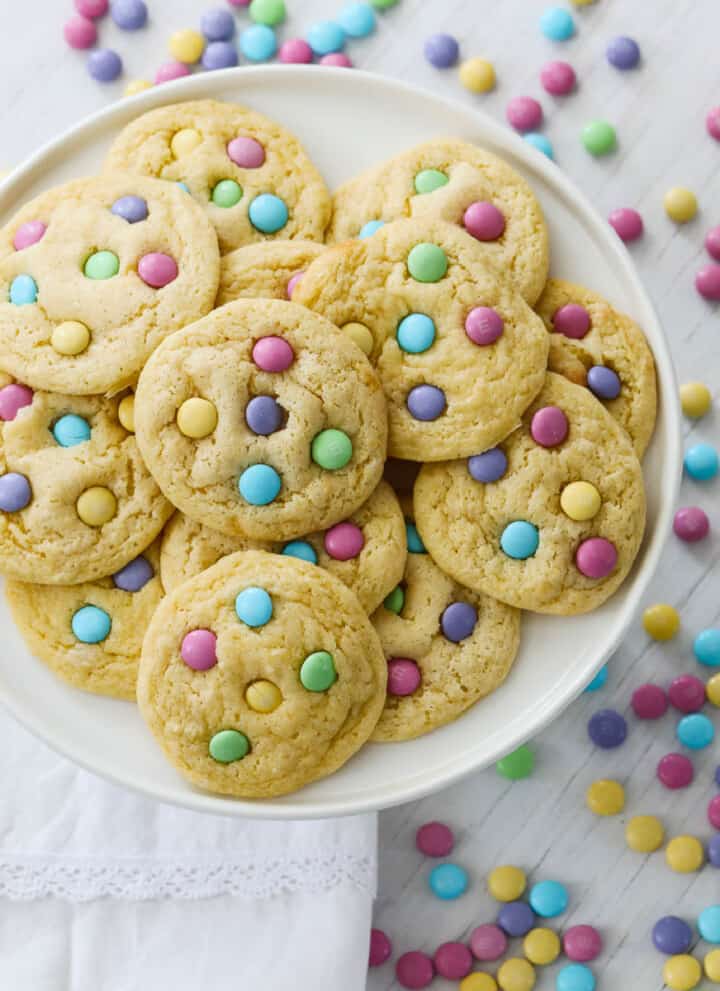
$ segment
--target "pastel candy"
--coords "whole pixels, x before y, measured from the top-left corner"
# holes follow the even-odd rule
[[[205,629],[196,629],[187,633],[183,639],[180,652],[182,659],[187,665],[195,670],[206,670],[212,667],[217,663],[216,648],[216,636],[212,631]]]
[[[343,561],[352,559],[358,556],[364,547],[364,537],[361,529],[355,524],[351,522],[343,522],[334,526],[327,531],[324,538],[324,546],[327,553],[334,559]]]
[[[27,386],[17,383],[12,383],[0,389],[0,421],[8,422],[14,420],[19,410],[31,404],[33,397],[33,391]]]
[[[16,251],[22,250],[40,241],[43,237],[47,229],[45,224],[40,221],[29,221],[22,224],[15,233],[13,240],[13,245]]]
[[[291,346],[284,338],[277,336],[266,336],[256,341],[252,350],[253,362],[262,370],[275,373],[285,371],[293,363],[295,356]]]
[[[477,610],[468,603],[460,602],[452,602],[442,613],[440,624],[444,637],[452,642],[460,642],[471,635],[477,622],[478,617]]]
[[[71,626],[73,634],[80,642],[88,644],[96,644],[105,640],[110,633],[112,624],[110,616],[105,610],[93,605],[85,605],[75,612],[71,621]]]
[[[243,136],[238,136],[230,141],[227,146],[227,153],[230,159],[238,166],[244,168],[257,168],[264,164],[266,156],[263,146],[255,139]]]
[[[463,216],[463,223],[469,234],[481,241],[495,241],[505,232],[505,219],[501,211],[492,203],[485,201],[477,201],[469,205]]]
[[[138,275],[148,285],[154,288],[163,288],[178,277],[178,266],[174,259],[165,253],[152,252],[141,257],[138,263]]]
[[[113,582],[118,589],[133,593],[140,591],[154,576],[154,569],[145,556],[140,555],[113,575]]]
[[[131,194],[118,198],[111,207],[111,212],[115,215],[120,217],[131,224],[146,220],[149,214],[147,203],[143,198]]]
[[[618,555],[614,544],[608,540],[596,537],[583,541],[576,551],[575,561],[579,571],[588,578],[598,579],[607,577],[613,570],[617,562]]]
[[[32,496],[31,486],[26,476],[19,473],[12,472],[0,475],[0,511],[7,512],[16,512],[22,510],[30,503]]]
[[[387,694],[402,697],[410,695],[417,690],[421,682],[421,674],[418,666],[414,660],[407,658],[395,658],[388,659],[388,671]]]
[[[468,471],[474,480],[484,483],[491,483],[499,480],[506,473],[508,464],[507,457],[501,447],[496,447],[477,455],[471,456],[468,460]]]

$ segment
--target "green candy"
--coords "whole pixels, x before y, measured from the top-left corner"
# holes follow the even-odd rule
[[[395,5],[399,0],[369,0],[372,6],[377,9],[387,9]]]
[[[286,10],[284,0],[252,0],[249,9],[249,13],[252,20],[258,23],[273,27],[283,22],[286,16]]]
[[[410,275],[417,281],[424,283],[431,283],[436,282],[443,278],[447,272],[448,262],[445,252],[439,246],[429,243],[421,243],[413,247],[408,256],[407,265]]]
[[[228,729],[220,731],[213,736],[209,745],[209,754],[215,761],[226,764],[242,759],[250,752],[250,743],[245,734],[235,730]]]
[[[300,669],[300,680],[304,688],[313,692],[322,692],[328,690],[337,679],[337,674],[332,655],[326,651],[316,651],[307,656]]]
[[[402,586],[398,585],[388,594],[384,601],[384,607],[388,610],[394,613],[399,614],[402,610],[404,606],[405,594]]]
[[[529,777],[532,773],[534,766],[534,755],[532,750],[526,745],[522,745],[515,751],[507,755],[496,763],[496,771],[502,776],[510,780],[517,780]]]
[[[426,194],[444,186],[449,182],[448,176],[441,171],[434,169],[425,169],[416,174],[414,182],[414,187],[417,194]]]
[[[116,254],[107,250],[103,250],[94,253],[87,258],[84,267],[84,275],[89,278],[95,280],[102,280],[110,278],[118,274],[119,268],[119,260]]]
[[[616,133],[611,124],[603,120],[594,120],[585,125],[581,135],[583,144],[587,151],[594,156],[601,156],[613,151],[616,146]]]
[[[226,179],[217,183],[213,189],[212,194],[212,199],[213,203],[222,208],[229,208],[237,204],[241,199],[243,195],[242,187],[235,181],[230,179]]]
[[[343,431],[336,429],[327,429],[318,433],[312,441],[311,452],[313,461],[321,467],[330,470],[336,470],[346,466],[352,457],[353,449],[351,440]]]

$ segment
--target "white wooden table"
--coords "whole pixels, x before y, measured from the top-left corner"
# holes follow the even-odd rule
[[[616,752],[598,752],[587,743],[586,722],[593,710],[609,704],[627,712],[631,690],[646,679],[666,682],[676,673],[698,670],[690,649],[694,632],[720,622],[718,536],[693,548],[672,539],[648,601],[670,601],[680,609],[684,628],[670,645],[651,644],[637,623],[611,663],[609,685],[599,693],[584,696],[535,742],[537,765],[533,778],[512,785],[489,770],[429,799],[382,814],[380,892],[375,922],[392,936],[397,952],[417,947],[430,952],[442,941],[462,937],[497,911],[483,887],[486,874],[496,863],[518,862],[536,879],[556,878],[568,883],[572,896],[567,923],[588,922],[601,927],[607,947],[595,967],[604,989],[660,989],[662,959],[651,946],[649,932],[657,916],[673,912],[694,920],[705,905],[720,901],[720,872],[707,868],[698,875],[672,875],[660,853],[647,858],[627,851],[622,835],[626,816],[642,812],[661,814],[670,835],[687,832],[710,836],[704,808],[713,792],[712,771],[720,759],[717,746],[695,756],[696,783],[684,793],[667,793],[653,776],[658,757],[675,748],[673,715],[667,715],[659,725],[639,725],[632,718],[628,742]],[[571,42],[556,45],[542,38],[537,24],[546,0],[404,0],[383,15],[375,37],[351,44],[350,51],[358,66],[391,75],[473,104],[502,119],[509,97],[526,93],[540,97],[557,160],[606,215],[614,206],[636,206],[644,215],[646,235],[631,251],[671,339],[680,381],[699,377],[717,393],[720,368],[719,314],[693,291],[693,273],[707,260],[701,244],[706,230],[720,222],[720,146],[704,133],[704,113],[720,101],[720,73],[717,56],[720,9],[717,0],[659,0],[637,4],[606,0],[575,10],[578,32]],[[70,12],[70,0],[26,5],[0,2],[0,35],[3,39],[0,168],[10,166],[68,125],[122,94],[123,82],[101,87],[86,76],[83,55],[64,48],[60,27]],[[102,43],[122,50],[128,77],[149,76],[166,57],[165,42],[171,30],[195,24],[208,4],[195,0],[150,0],[151,25],[135,35],[122,34],[108,20],[102,21]],[[456,903],[441,903],[429,894],[425,883],[429,867],[414,849],[414,831],[421,822],[438,818],[453,824],[457,835],[455,858],[473,877],[470,891]],[[424,37],[443,28],[460,38],[463,56],[483,55],[495,63],[499,88],[487,96],[473,96],[462,90],[454,70],[436,71],[421,56]],[[584,807],[584,789],[597,777],[617,777],[626,784],[627,814],[607,821],[594,818]],[[572,97],[555,100],[541,90],[537,76],[542,63],[554,57],[569,60],[578,72],[579,89]],[[600,115],[617,125],[618,152],[602,160],[592,160],[579,143],[582,123]],[[693,188],[702,204],[697,220],[677,229],[662,213],[662,192],[676,183]],[[284,37],[300,34],[315,19],[331,17],[344,0],[287,0],[291,15]],[[618,33],[636,37],[644,55],[641,69],[622,74],[604,61],[605,44]],[[718,483],[683,483],[683,503],[703,505],[720,527]],[[719,441],[716,413],[687,430],[688,439]],[[370,975],[370,991],[395,988],[391,966],[385,966]],[[554,987],[551,967],[538,982],[539,989]]]

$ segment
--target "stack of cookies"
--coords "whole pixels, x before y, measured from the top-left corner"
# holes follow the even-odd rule
[[[454,719],[504,681],[518,652],[522,610],[568,615],[597,608],[627,577],[644,533],[645,499],[640,461],[653,429],[656,399],[653,358],[640,328],[590,290],[549,276],[548,238],[542,211],[528,184],[505,161],[463,141],[435,141],[414,148],[343,185],[332,197],[296,138],[261,114],[230,104],[200,101],[158,108],[132,122],[115,140],[101,175],[49,190],[25,206],[0,233],[0,562],[13,615],[32,652],[75,688],[137,701],[143,717],[168,759],[189,782],[219,794],[261,798],[289,793],[338,769],[369,740],[398,741],[420,736]]]

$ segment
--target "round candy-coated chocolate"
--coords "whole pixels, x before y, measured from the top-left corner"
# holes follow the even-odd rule
[[[416,527],[413,523],[406,521],[406,537],[407,549],[409,553],[413,553],[422,554],[427,553],[423,542]]]
[[[129,194],[118,198],[111,206],[111,212],[132,224],[145,220],[148,216],[148,208],[147,203],[143,198]]]
[[[352,441],[344,431],[332,428],[321,431],[314,436],[311,446],[311,455],[314,462],[321,467],[327,470],[337,470],[346,466],[352,458],[353,448]]]
[[[684,713],[691,713],[699,711],[705,702],[705,684],[698,678],[689,674],[683,674],[673,679],[668,690],[668,695],[672,706]]]
[[[184,636],[181,646],[181,658],[187,665],[195,670],[206,670],[212,667],[217,663],[216,648],[216,636],[212,631],[205,629],[196,629],[189,632]]]
[[[578,547],[575,557],[575,562],[579,571],[588,578],[599,579],[607,577],[613,570],[617,562],[617,551],[613,543],[604,538],[594,537],[582,542]]]
[[[696,542],[704,538],[708,535],[710,527],[709,519],[702,508],[694,506],[679,508],[675,514],[673,522],[673,529],[676,535],[685,542]]]
[[[112,576],[114,584],[118,589],[133,593],[140,591],[154,576],[154,569],[148,560],[141,554]]]
[[[397,585],[385,598],[383,604],[387,610],[399,615],[404,607],[405,597],[405,593],[401,585]]]
[[[422,353],[429,349],[435,340],[436,331],[435,324],[431,317],[421,313],[411,313],[402,319],[398,325],[396,333],[396,338],[399,346],[403,351],[413,354]]]
[[[273,28],[264,24],[255,24],[242,31],[239,42],[241,51],[246,58],[253,62],[261,62],[269,60],[277,53],[277,40]]]
[[[420,951],[410,951],[401,955],[396,962],[395,971],[397,981],[401,987],[414,991],[425,988],[432,982],[434,975],[434,966],[430,957]]]
[[[38,288],[37,284],[33,278],[26,274],[21,274],[14,277],[10,285],[9,298],[10,302],[18,306],[32,304],[36,302],[38,294]]]
[[[235,22],[231,13],[223,8],[214,8],[203,12],[200,22],[200,29],[202,33],[208,41],[228,41],[234,36],[235,30]]]
[[[255,364],[263,371],[276,373],[286,370],[293,362],[295,357],[292,347],[284,338],[271,335],[258,339],[253,346],[252,357]]]
[[[436,68],[449,68],[456,64],[459,54],[459,45],[457,40],[451,35],[444,33],[437,33],[427,38],[424,45],[424,53],[427,60]]]
[[[28,221],[19,226],[15,234],[13,240],[13,245],[16,251],[22,250],[40,241],[43,237],[47,228],[43,222],[39,221]]]
[[[708,628],[700,632],[696,637],[693,644],[693,651],[695,656],[699,663],[708,666],[715,666],[720,665],[720,629],[714,628]]]
[[[324,650],[311,652],[305,659],[300,669],[300,681],[304,688],[313,692],[323,692],[328,690],[338,678],[332,654]]]
[[[598,672],[598,673],[586,687],[583,691],[587,692],[594,692],[602,688],[607,682],[609,674],[608,664],[605,664]]]
[[[578,521],[585,521],[593,518],[598,512],[602,503],[601,495],[593,484],[583,481],[576,481],[570,483],[563,488],[560,498],[561,510],[571,519]]]
[[[465,944],[460,942],[447,942],[438,947],[433,958],[436,971],[438,975],[450,980],[459,980],[466,976],[472,969],[473,964],[471,952]]]
[[[189,65],[197,63],[200,59],[205,46],[205,39],[201,33],[193,29],[181,29],[172,34],[168,43],[168,49],[173,58],[182,63]]]
[[[353,64],[349,56],[343,52],[332,52],[320,57],[319,64],[323,65],[350,68]]]
[[[460,81],[465,88],[474,93],[483,93],[492,90],[495,85],[496,79],[495,71],[492,63],[485,59],[478,57],[474,57],[464,61],[461,65],[459,71]]]
[[[178,272],[178,266],[174,259],[168,254],[157,252],[151,252],[141,257],[138,262],[138,275],[148,285],[154,288],[163,288],[177,278]]]
[[[79,14],[92,19],[104,16],[108,10],[108,0],[74,0],[74,5]]]
[[[631,705],[637,717],[643,719],[658,719],[668,710],[669,701],[665,690],[659,685],[647,683],[638,687],[632,694]]]
[[[244,589],[237,594],[235,601],[235,611],[239,620],[249,627],[254,628],[266,625],[273,616],[273,604],[271,596],[264,588],[252,586]]]
[[[720,105],[711,109],[707,114],[705,120],[707,133],[716,140],[720,141]]]
[[[571,963],[561,967],[557,973],[556,978],[556,991],[595,991],[596,981],[593,973],[588,967],[580,963]]]
[[[575,29],[574,19],[570,13],[563,8],[559,7],[550,7],[543,12],[540,19],[540,27],[543,34],[546,38],[555,41],[564,41],[573,36]]]
[[[249,401],[245,409],[245,417],[248,427],[256,434],[264,436],[269,435],[280,429],[283,421],[283,410],[279,403],[271,396],[264,395],[254,397]]]
[[[88,526],[101,527],[115,516],[117,511],[117,500],[113,492],[105,486],[92,486],[81,493],[76,502],[76,510],[79,518]]]
[[[602,949],[602,939],[599,932],[595,927],[585,924],[569,927],[563,935],[563,949],[566,955],[570,960],[578,962],[589,962],[595,959],[600,953]]]
[[[497,919],[498,926],[509,936],[524,936],[535,926],[535,914],[530,906],[525,901],[514,901],[505,904],[500,908]]]
[[[286,290],[286,295],[289,300],[291,300],[294,291],[297,285],[300,281],[304,273],[304,269],[300,271],[296,272],[288,279]]]
[[[506,109],[506,118],[512,127],[521,132],[534,131],[541,125],[543,117],[542,107],[538,101],[528,96],[519,96],[510,100]]]
[[[210,741],[209,748],[209,754],[215,760],[221,763],[231,763],[244,758],[250,752],[250,743],[244,733],[230,729],[226,729],[214,734]]]
[[[664,841],[664,829],[660,820],[656,816],[642,815],[632,817],[628,822],[625,829],[625,836],[628,847],[635,852],[649,853],[659,849]]]
[[[336,560],[344,561],[356,558],[364,548],[364,537],[361,529],[355,523],[345,521],[335,525],[326,532],[324,538],[324,547],[329,556]]]
[[[71,626],[74,636],[81,642],[89,644],[96,644],[105,640],[110,633],[112,624],[109,614],[99,607],[92,605],[85,605],[75,612],[71,621]]]
[[[123,70],[123,65],[120,56],[114,51],[110,49],[98,49],[90,53],[87,62],[87,69],[91,77],[100,82],[110,82],[116,80],[121,74]]]
[[[692,956],[687,954],[680,954],[669,957],[663,968],[662,975],[664,983],[673,991],[690,991],[698,985],[701,979],[702,973],[699,962]]]
[[[242,473],[238,482],[239,492],[246,501],[252,505],[266,505],[272,502],[278,495],[282,486],[281,477],[275,469],[268,465],[260,463],[248,467]]]
[[[707,808],[707,813],[708,819],[713,828],[720,830],[720,795],[715,795],[710,801]]]
[[[709,231],[706,236],[704,242],[706,250],[711,257],[716,260],[720,260],[720,226],[716,226]]]
[[[388,670],[387,692],[389,695],[402,697],[414,694],[421,682],[421,674],[418,666],[413,659],[395,657],[389,659],[387,664]]]
[[[554,931],[546,927],[536,927],[527,934],[523,941],[523,951],[526,957],[534,965],[547,965],[554,962],[560,954],[561,950],[560,939]]]
[[[615,67],[622,70],[628,70],[636,67],[640,60],[640,50],[636,41],[630,37],[624,36],[617,36],[610,41],[606,49],[606,57],[608,62]]]
[[[708,862],[715,867],[720,868],[720,832],[709,839],[707,847],[707,852]]]
[[[245,168],[258,168],[264,164],[266,157],[265,150],[262,144],[253,138],[242,136],[238,136],[230,141],[227,146],[227,153],[229,158],[240,167]]]
[[[625,741],[627,734],[627,724],[623,716],[614,709],[603,709],[593,714],[588,723],[588,733],[593,743],[604,749],[609,749],[617,747]]]
[[[154,81],[157,85],[190,75],[190,69],[187,64],[178,60],[173,60],[164,63],[159,67],[155,74]]]
[[[358,2],[348,3],[339,13],[338,22],[348,37],[361,38],[368,36],[376,29],[376,18],[372,8],[368,3]]]
[[[230,179],[225,179],[218,182],[212,189],[211,198],[212,202],[218,207],[226,209],[233,207],[240,201],[243,195],[242,187],[234,180]]]
[[[282,551],[283,555],[297,558],[312,564],[317,564],[318,559],[317,554],[311,544],[306,541],[298,540],[287,543]]]
[[[500,542],[501,548],[506,555],[517,560],[524,560],[534,555],[539,545],[539,536],[538,529],[532,523],[522,520],[512,522],[505,527],[501,535]]]
[[[144,0],[112,0],[110,7],[111,16],[116,25],[124,30],[136,30],[142,28],[146,24],[148,11]]]
[[[497,900],[503,902],[509,902],[519,900],[526,889],[527,879],[525,872],[519,867],[511,865],[502,865],[493,869],[487,877],[487,885],[490,895]]]
[[[450,854],[454,846],[454,836],[452,830],[444,823],[433,821],[424,824],[417,830],[415,840],[417,849],[426,856],[433,857],[444,857]]]
[[[66,448],[88,441],[91,436],[91,428],[86,419],[75,414],[65,414],[56,421],[52,428],[53,436],[59,445]]]
[[[594,365],[587,371],[587,385],[594,395],[601,399],[614,399],[620,394],[621,388],[621,382],[619,377],[616,372],[607,366],[599,365]]]
[[[443,900],[454,900],[464,894],[467,889],[469,881],[466,871],[458,865],[451,863],[446,863],[434,867],[429,874],[428,883],[431,890],[437,897]]]
[[[704,909],[700,914],[698,918],[698,930],[702,938],[707,942],[714,944],[720,943],[720,905],[711,905]]]
[[[332,52],[341,51],[345,44],[345,33],[341,26],[335,22],[326,20],[314,23],[307,31],[307,40],[316,56],[323,56]]]
[[[662,757],[657,766],[657,777],[666,788],[673,790],[686,787],[692,782],[694,776],[694,768],[689,758],[681,754],[671,753]]]
[[[238,55],[237,50],[233,42],[227,41],[215,41],[207,44],[201,60],[203,67],[208,70],[215,70],[222,69],[234,66],[238,64]]]
[[[609,214],[608,221],[623,242],[631,242],[636,240],[642,236],[644,229],[643,221],[639,212],[631,208],[616,208]]]
[[[417,194],[422,195],[430,193],[448,184],[449,178],[446,173],[436,169],[424,169],[417,173],[414,180],[414,187]]]
[[[711,677],[706,684],[706,692],[708,701],[716,707],[720,707],[720,671]],[[720,765],[716,771],[716,782],[720,787]]]
[[[0,475],[0,512],[16,512],[22,510],[30,503],[32,496],[31,486],[26,476],[19,473],[11,472]]]
[[[408,254],[407,261],[408,271],[414,280],[424,283],[433,283],[442,279],[447,272],[448,262],[446,254],[440,246],[426,242],[422,242],[415,245]]]
[[[574,69],[569,63],[562,61],[552,61],[541,67],[540,78],[543,87],[549,94],[557,96],[566,95],[572,91],[576,82],[576,75]]]
[[[718,452],[711,444],[700,443],[692,446],[685,452],[684,465],[686,471],[694,480],[705,481],[713,478],[718,474],[719,463]]]
[[[679,742],[690,749],[696,750],[705,748],[711,744],[715,734],[713,724],[709,718],[701,713],[692,713],[683,717],[677,725],[676,732]]]
[[[447,640],[457,643],[472,635],[478,618],[477,610],[467,602],[453,602],[442,612],[440,623],[443,634]]]
[[[531,907],[536,914],[544,918],[548,918],[558,916],[566,910],[569,900],[568,892],[564,885],[557,881],[551,880],[545,880],[537,883],[531,887],[529,894],[529,902]]]
[[[581,136],[583,144],[587,151],[594,156],[602,156],[614,150],[616,146],[616,133],[612,125],[606,121],[597,119],[590,122],[583,128]]]
[[[527,744],[523,744],[518,748],[501,759],[496,764],[496,770],[498,774],[510,780],[519,780],[527,777],[531,775],[534,768],[534,753]]]
[[[477,239],[483,241],[493,241],[498,239],[503,233],[505,229],[505,219],[503,214],[493,203],[486,201],[476,201],[467,207],[463,216],[463,224],[468,233]]]
[[[534,440],[543,447],[549,448],[557,446],[566,439],[569,428],[568,420],[564,412],[557,406],[546,406],[536,411],[532,418],[530,431]]]
[[[14,420],[20,409],[30,405],[33,398],[33,391],[27,386],[17,383],[11,383],[0,389],[0,421],[6,422]]]
[[[392,953],[392,944],[389,938],[384,931],[373,927],[370,934],[369,967],[375,967],[380,966],[388,960]]]
[[[414,419],[422,421],[432,421],[438,418],[445,411],[447,403],[443,390],[435,386],[427,384],[422,384],[411,389],[406,400],[407,408]]]
[[[469,941],[471,950],[476,959],[486,962],[494,961],[503,956],[506,951],[508,943],[506,934],[498,925],[490,924],[484,924],[477,927],[471,932]]]
[[[554,160],[554,152],[552,144],[546,136],[540,133],[534,132],[526,132],[523,136],[524,141],[542,153],[551,160]]]
[[[591,323],[590,315],[583,305],[572,303],[568,303],[556,310],[552,319],[554,332],[558,332],[571,339],[583,339],[590,329]]]
[[[371,236],[385,224],[385,222],[381,220],[375,219],[366,222],[362,227],[357,235],[359,239],[364,239]]]
[[[647,633],[656,640],[665,641],[674,637],[680,626],[680,618],[678,613],[671,605],[664,603],[658,603],[645,609],[643,613],[643,625]]]
[[[273,194],[263,193],[254,198],[250,204],[248,214],[252,225],[259,231],[263,233],[275,233],[283,228],[287,224],[289,216],[288,208],[283,200]]]
[[[71,48],[79,50],[90,48],[94,45],[97,39],[97,29],[93,21],[84,16],[78,14],[71,17],[65,24],[63,30],[65,40]]]
[[[102,250],[93,253],[86,259],[83,270],[86,277],[93,280],[103,280],[114,277],[119,272],[119,258],[114,252],[107,250]]]
[[[477,455],[468,458],[468,470],[472,478],[479,482],[486,483],[492,483],[503,477],[507,470],[507,457],[501,447],[496,447]]]
[[[468,314],[465,321],[465,331],[469,339],[479,346],[484,346],[492,344],[503,334],[504,324],[502,317],[493,308],[482,306],[476,306]]]
[[[598,779],[589,786],[586,792],[586,803],[591,812],[599,816],[614,816],[623,811],[625,804],[625,790],[620,782],[610,779]]]

